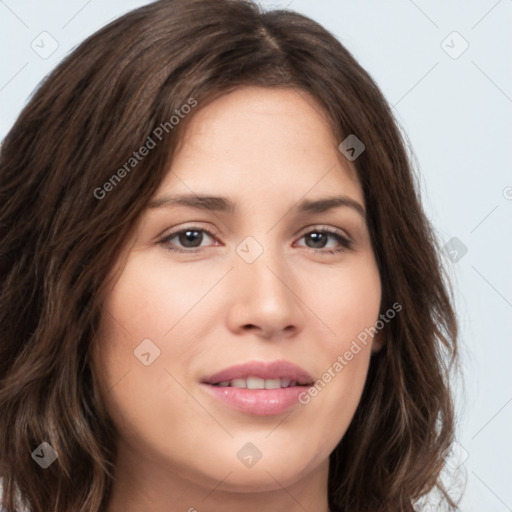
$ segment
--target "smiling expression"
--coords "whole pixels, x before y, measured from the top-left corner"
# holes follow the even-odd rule
[[[372,350],[380,348],[375,337],[307,406],[298,403],[297,394],[323,374],[350,345],[359,333],[378,319],[381,297],[381,284],[366,222],[364,196],[353,166],[341,154],[320,106],[311,96],[295,90],[245,87],[218,98],[202,109],[199,103],[165,177],[115,268],[116,274],[105,301],[100,340],[95,356],[109,412],[120,434],[120,460],[138,470],[157,466],[179,478],[213,487],[230,473],[224,484],[226,490],[276,489],[269,472],[283,485],[290,485],[320,470],[325,473],[329,455],[347,430],[361,397]],[[249,470],[241,463],[239,451],[250,442],[261,452],[261,459]]]

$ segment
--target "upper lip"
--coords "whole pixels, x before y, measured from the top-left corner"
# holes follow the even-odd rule
[[[298,384],[305,385],[313,383],[313,378],[302,368],[292,363],[282,360],[269,362],[253,361],[242,364],[232,366],[205,378],[202,383],[211,384],[215,384],[236,379],[252,377],[257,377],[265,379],[272,379],[283,378],[297,381]]]

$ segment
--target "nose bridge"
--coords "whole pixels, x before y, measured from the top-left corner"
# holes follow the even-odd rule
[[[299,300],[292,290],[295,288],[294,277],[286,260],[282,245],[276,241],[273,232],[263,233],[246,237],[236,248],[236,255],[234,273],[237,288],[235,309],[239,312],[238,319],[245,324],[250,324],[268,332],[284,329],[291,325],[298,326],[302,315]]]
[[[281,294],[287,290],[286,296],[290,292],[282,280],[291,278],[288,265],[286,261],[286,256],[283,252],[283,247],[279,242],[275,240],[271,233],[265,233],[261,232],[254,236],[247,236],[236,248],[236,252],[238,256],[235,266],[238,270],[240,279],[248,280],[253,288],[257,289],[261,288],[270,292]]]

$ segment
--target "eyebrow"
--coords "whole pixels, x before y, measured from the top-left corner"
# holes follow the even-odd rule
[[[153,200],[149,204],[149,208],[153,209],[180,205],[205,210],[233,214],[236,210],[236,204],[231,199],[221,196],[200,195],[194,194],[180,194],[182,195],[166,196]],[[300,213],[322,213],[335,208],[342,207],[347,207],[352,209],[359,213],[366,221],[366,212],[362,205],[357,201],[347,196],[342,195],[326,197],[313,200],[303,200],[295,205],[294,210]]]

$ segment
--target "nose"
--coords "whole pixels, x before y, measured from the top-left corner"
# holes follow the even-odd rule
[[[305,314],[304,303],[300,296],[298,277],[289,266],[282,255],[266,247],[262,254],[250,264],[235,254],[235,264],[232,273],[232,285],[227,322],[230,330],[238,335],[250,332],[261,338],[268,339],[280,339],[292,337],[302,330]]]

